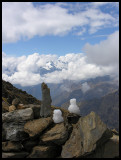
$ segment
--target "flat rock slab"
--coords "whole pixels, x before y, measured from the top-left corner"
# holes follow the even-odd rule
[[[21,143],[17,142],[14,142],[8,141],[6,142],[2,142],[2,151],[7,152],[14,152],[15,150],[15,152],[23,150],[21,149],[23,148]]]
[[[18,122],[32,120],[34,118],[33,115],[33,110],[30,108],[25,108],[27,109],[16,110],[11,112],[7,112],[2,114],[2,120],[3,124],[5,122]]]
[[[69,139],[65,144],[63,147],[62,152],[61,154],[62,158],[77,158],[85,154],[93,151],[96,147],[96,142],[101,138],[103,134],[106,130],[107,128],[105,124],[101,121],[100,117],[93,112],[90,113],[90,114],[84,117],[81,117],[78,122],[74,127],[71,135]]]
[[[46,144],[51,144],[51,143],[59,145],[61,145],[65,143],[68,137],[68,131],[66,127],[65,128],[64,123],[61,123],[57,124],[45,133],[41,136],[43,137],[40,137],[41,141]]]
[[[61,151],[60,147],[54,146],[35,146],[32,151],[32,153],[26,158],[54,158],[58,156],[59,156],[59,155]]]
[[[7,152],[3,152],[2,154],[2,158],[24,158],[30,153],[26,152],[9,152],[11,153]]]
[[[30,137],[34,137],[34,136],[38,135],[52,123],[53,123],[52,118],[50,117],[46,118],[42,118],[31,121],[26,122],[26,124],[24,126],[24,131],[29,134]]]

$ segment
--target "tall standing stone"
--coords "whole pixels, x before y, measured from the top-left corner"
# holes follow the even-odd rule
[[[52,102],[50,94],[50,90],[47,85],[43,82],[41,86],[42,92],[42,101],[41,104],[42,102],[41,106],[40,115],[42,117],[49,117],[51,114],[51,102]]]

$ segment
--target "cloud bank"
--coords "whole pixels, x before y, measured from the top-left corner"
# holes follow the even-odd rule
[[[43,81],[47,83],[60,83],[64,81],[62,80],[74,80],[76,81],[85,80],[89,78],[94,78],[98,76],[110,75],[111,76],[115,78],[115,79],[119,77],[119,33],[120,32],[116,31],[105,40],[95,45],[86,44],[84,47],[85,53],[69,53],[64,56],[50,55],[42,55],[38,53],[35,53],[31,55],[18,57],[9,57],[4,53],[3,52],[2,61],[2,78],[7,81],[11,82],[13,84],[20,84],[23,86],[29,86],[38,84],[43,82]]]
[[[81,35],[86,32],[89,32],[89,34],[93,34],[94,33],[100,29],[107,27],[113,27],[117,24],[118,26],[118,15],[103,12],[99,7],[100,6],[108,4],[106,3],[73,3],[57,3],[53,4],[47,3],[48,4],[39,5],[35,7],[32,2],[2,2],[2,39],[3,43],[8,43],[15,42],[21,39],[30,39],[37,35],[42,36],[48,35],[61,36],[73,31],[75,32],[75,35]],[[107,3],[111,5],[113,4],[111,3]]]

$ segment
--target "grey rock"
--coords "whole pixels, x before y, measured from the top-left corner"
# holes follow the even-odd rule
[[[43,82],[41,86],[42,90],[42,100],[41,104],[42,102],[41,106],[40,115],[42,117],[47,117],[51,116],[52,113],[51,108],[51,104],[52,100],[50,94],[50,90],[47,85]]]
[[[62,153],[61,154],[62,158],[78,158],[88,153],[90,153],[95,150],[96,146],[97,146],[97,142],[101,139],[105,132],[107,132],[107,126],[101,121],[100,117],[93,112],[92,111],[89,115],[80,118],[77,124],[75,124],[71,135],[69,139],[69,141],[68,139],[62,149]],[[111,136],[107,137],[106,136],[105,140],[109,139],[110,137]]]
[[[12,122],[22,122],[20,121],[24,122],[22,121],[32,120],[34,118],[33,115],[33,110],[30,108],[25,108],[27,109],[16,110],[11,112],[7,112],[2,114],[2,122],[4,123],[5,122],[9,122],[7,123]]]
[[[5,138],[6,140],[15,141],[20,141],[25,139],[29,136],[28,135],[25,131],[24,133],[24,125],[26,121],[22,122],[17,122],[3,123],[3,127],[5,131],[6,135],[5,134],[6,137]]]
[[[2,154],[2,158],[25,158],[29,153],[22,151],[24,152],[3,152]]]

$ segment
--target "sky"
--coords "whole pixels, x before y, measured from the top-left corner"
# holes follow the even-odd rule
[[[80,80],[93,77],[106,75],[107,74],[117,78],[118,76],[119,54],[119,2],[2,2],[2,78],[7,81],[9,81],[14,84],[19,84],[23,86],[34,85],[38,84],[44,81],[48,83],[61,83],[64,79],[75,80]],[[40,67],[44,67],[47,71],[48,70],[52,69],[52,61],[55,66],[57,70],[41,75],[39,71]]]

